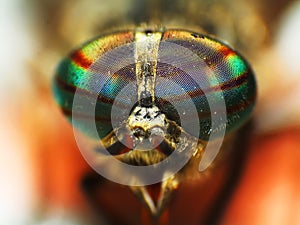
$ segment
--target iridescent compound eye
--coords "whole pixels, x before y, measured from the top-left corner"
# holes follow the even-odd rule
[[[254,75],[247,62],[235,51],[220,41],[207,36],[183,30],[170,30],[146,31],[132,30],[105,35],[88,42],[65,58],[59,66],[55,77],[54,88],[56,99],[65,114],[77,128],[89,136],[103,141],[110,154],[117,155],[128,152],[133,149],[154,148],[164,155],[169,155],[176,147],[181,134],[186,134],[184,141],[188,135],[204,142],[217,137],[221,134],[227,134],[239,128],[249,117],[253,108],[256,96],[256,87]],[[149,162],[130,162],[134,164],[146,164]],[[77,98],[77,103],[73,104],[75,94]]]

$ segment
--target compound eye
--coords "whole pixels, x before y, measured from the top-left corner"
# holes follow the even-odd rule
[[[83,45],[74,51],[60,63],[57,70],[53,87],[56,100],[67,118],[81,131],[92,138],[101,139],[108,135],[113,130],[112,121],[112,108],[114,104],[118,109],[118,122],[128,117],[128,112],[137,101],[137,92],[135,84],[136,82],[134,52],[134,31],[128,31],[107,35],[101,36]],[[73,102],[75,94],[79,96],[82,100],[80,104],[73,107]],[[96,134],[90,129],[95,125],[97,130]],[[119,94],[125,94],[118,98]]]
[[[239,128],[249,119],[255,103],[256,95],[256,84],[254,74],[246,60],[237,52],[222,42],[207,36],[186,31],[178,30],[168,30],[163,34],[158,55],[156,93],[159,107],[165,112],[167,117],[173,118],[182,125],[183,129],[203,140],[208,140],[210,135],[216,134],[225,129],[226,134]],[[189,105],[191,100],[197,111],[197,115],[193,114]],[[180,119],[174,115],[175,109],[179,110]],[[195,121],[199,120],[200,126],[196,128]]]

